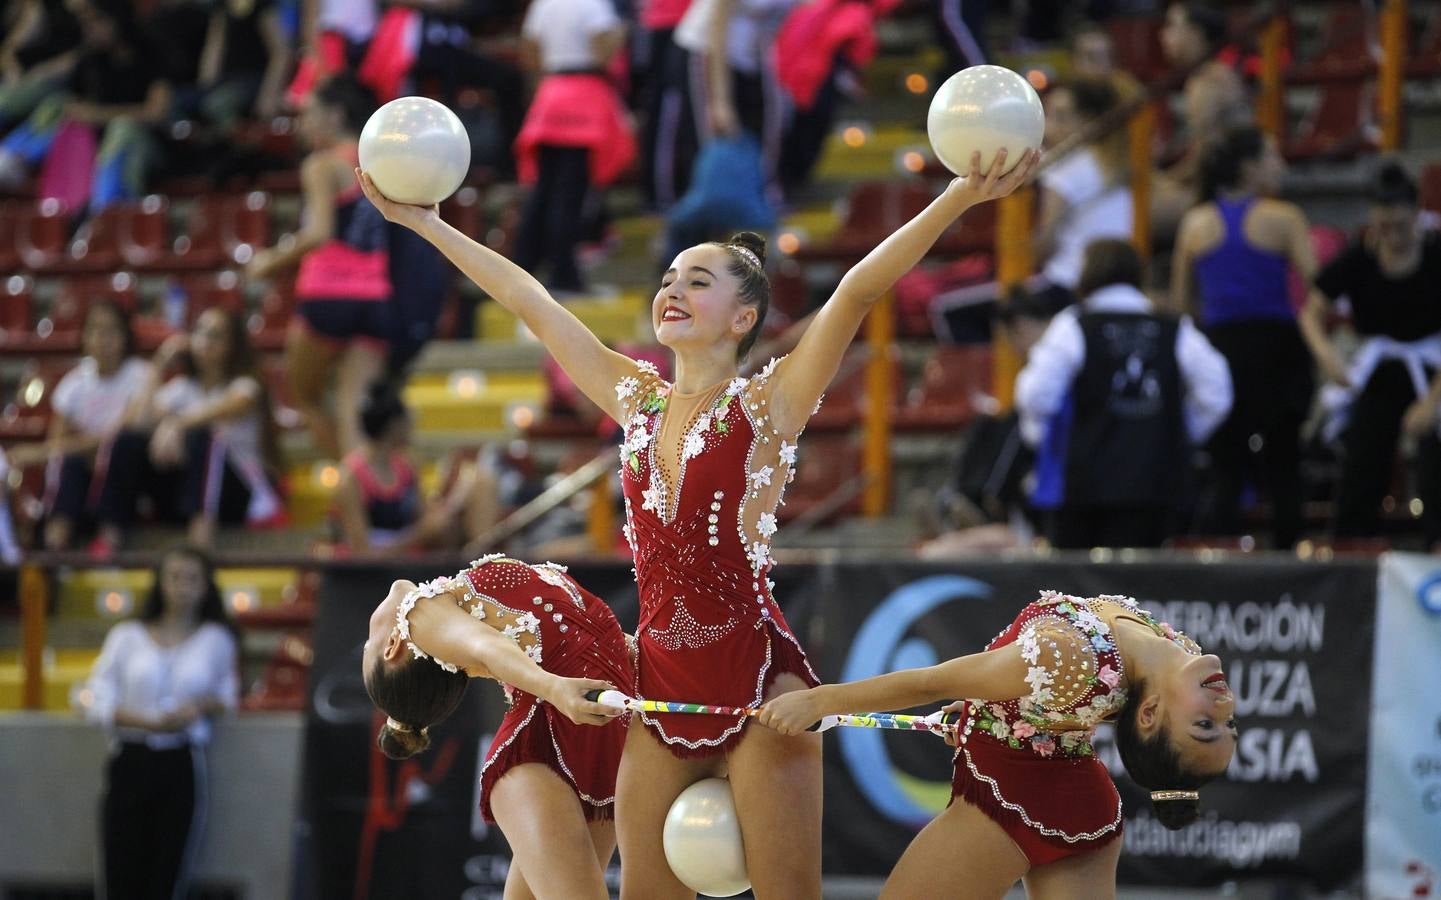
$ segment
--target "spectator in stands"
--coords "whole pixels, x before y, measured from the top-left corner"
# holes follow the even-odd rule
[[[1327,436],[1339,435],[1343,462],[1336,504],[1335,534],[1342,537],[1371,536],[1380,532],[1379,506],[1392,480],[1401,435],[1417,443],[1414,468],[1427,543],[1441,542],[1441,443],[1438,439],[1438,415],[1441,411],[1441,304],[1436,301],[1441,278],[1441,233],[1423,230],[1418,219],[1418,187],[1402,167],[1394,162],[1383,165],[1372,194],[1368,228],[1320,273],[1301,318],[1303,333],[1329,385],[1322,393],[1323,404],[1334,413]],[[1333,305],[1344,298],[1349,302],[1351,324],[1362,342],[1346,361],[1326,333],[1326,320]]]
[[[282,522],[285,515],[275,485],[280,469],[278,448],[267,392],[258,375],[242,315],[213,308],[201,313],[190,333],[172,336],[158,349],[146,391],[147,399],[125,433],[115,442],[106,489],[119,492],[109,506],[128,518],[142,489],[153,499],[161,518],[178,518],[187,523],[192,544],[210,547],[218,524],[246,524],[261,527]],[[161,384],[162,375],[178,365],[181,374]]]
[[[1117,66],[1114,40],[1104,28],[1092,22],[1083,24],[1071,33],[1069,77],[1110,81],[1121,103],[1126,103],[1140,94],[1141,86],[1131,74]]]
[[[379,15],[378,0],[300,0],[299,63],[293,80],[287,89],[287,103],[302,110],[312,91],[320,84],[335,76],[355,70],[360,64],[377,26]]]
[[[684,117],[689,116],[686,70],[687,54],[673,42],[674,30],[689,8],[690,0],[641,0],[638,16],[639,27],[632,41],[632,70],[634,74],[638,109],[642,110],[641,165],[642,186],[652,207],[662,212],[684,193],[689,181],[690,169],[696,150],[694,128],[682,128]],[[688,145],[678,146],[677,141],[684,137],[690,141]]]
[[[526,86],[524,74],[506,54],[491,51],[474,35],[487,29],[503,31],[507,36],[514,34],[514,9],[511,3],[491,0],[390,0],[389,8],[410,7],[418,13],[418,43],[414,62],[408,74],[410,81],[434,79],[439,85],[442,99],[453,106],[464,88],[484,88],[493,100],[497,118],[496,141],[491,154],[486,155],[482,144],[472,162],[483,161],[495,166],[503,177],[513,177],[511,148],[520,131],[526,110]]]
[[[77,706],[106,730],[110,746],[101,811],[101,859],[97,876],[101,895],[112,899],[185,897],[202,836],[208,781],[206,752],[217,716],[235,709],[239,698],[239,663],[236,637],[227,618],[211,561],[198,549],[183,547],[167,551],[154,571],[152,586],[138,619],[118,623],[109,631],[88,682],[77,694]]]
[[[76,526],[100,522],[99,546],[119,545],[115,513],[101,504],[112,495],[105,490],[112,446],[129,413],[133,413],[143,399],[151,368],[149,363],[133,356],[133,338],[128,314],[112,301],[94,301],[87,310],[82,332],[83,359],[56,386],[52,399],[53,416],[45,446],[16,448],[11,461],[20,466],[33,461],[31,453],[48,456],[44,545],[51,550],[69,549]]]
[[[621,101],[604,70],[624,41],[624,28],[610,0],[537,0],[528,9],[522,29],[525,68],[542,77],[515,148],[521,181],[533,183],[522,217],[513,257],[516,264],[533,273],[543,261],[548,267],[547,288],[553,292],[581,292],[584,287],[576,255],[586,199],[594,187],[604,187],[620,175],[635,157],[636,147]]]
[[[1050,541],[1056,547],[1066,549],[1100,546],[1155,547],[1167,538],[1181,483],[1190,459],[1190,445],[1206,441],[1229,412],[1233,392],[1225,360],[1188,319],[1158,315],[1142,290],[1142,264],[1136,250],[1126,241],[1105,238],[1087,247],[1078,292],[1081,302],[1060,312],[1033,348],[1016,382],[1016,400],[1023,436],[1037,448],[1035,507],[1051,511]]]
[[[75,7],[82,26],[83,44],[64,91],[47,97],[25,122],[0,142],[0,187],[22,184],[29,167],[39,165],[54,148],[64,126],[71,124],[92,128],[102,134],[89,190],[89,206],[93,212],[115,201],[142,194],[146,175],[159,148],[151,127],[162,124],[170,112],[172,90],[146,46],[127,0],[75,0]]]
[[[422,495],[417,468],[411,456],[412,417],[396,385],[386,380],[373,384],[360,410],[360,420],[367,442],[345,456],[335,499],[336,520],[341,541],[351,554],[393,555],[422,550],[455,550],[478,537],[498,520],[497,480],[476,458],[459,465],[451,477],[441,478],[441,490],[426,500]]]
[[[1253,113],[1246,86],[1236,69],[1216,57],[1225,42],[1227,30],[1224,15],[1204,2],[1171,2],[1161,34],[1162,47],[1167,61],[1177,69],[1192,70],[1183,85],[1181,110],[1172,155],[1180,157],[1159,177],[1153,179],[1153,232],[1169,241],[1181,217],[1198,199],[1201,154],[1206,141],[1225,132],[1230,126],[1252,121]]]
[[[993,551],[1025,546],[1038,531],[1026,492],[1035,456],[1022,437],[1018,413],[1014,410],[979,415],[966,429],[962,439],[963,449],[953,482],[941,490],[942,515],[950,530],[923,543],[916,551],[921,559],[942,559],[959,554]],[[1023,362],[1044,333],[1056,311],[1050,302],[1018,288],[998,311],[996,321],[1003,330],[1009,349]],[[934,505],[935,497],[928,492],[929,505]]]
[[[777,37],[786,17],[799,2],[790,0],[694,0],[675,31],[674,42],[691,56],[691,105],[697,111],[691,124],[699,130],[701,144],[718,137],[733,138],[745,131],[759,140],[762,154],[762,171],[768,184],[775,184],[788,108],[777,82],[774,54]]]
[[[0,11],[0,31],[5,35],[0,41],[0,128],[26,119],[48,95],[63,88],[74,66],[81,41],[80,25],[64,0],[17,0]]]
[[[1133,228],[1132,196],[1128,182],[1125,131],[1118,128],[1055,160],[1039,177],[1041,201],[1036,242],[1037,258],[1045,260],[1040,273],[1045,284],[1031,286],[1033,291],[1044,294],[1057,309],[1074,301],[1085,249],[1092,241],[1104,238],[1130,239]],[[1060,144],[1110,114],[1120,102],[1115,89],[1108,80],[1080,78],[1059,84],[1046,94],[1047,146]]]
[[[1051,154],[1037,179],[1041,197],[1038,226],[1032,243],[1036,259],[1041,261],[1041,272],[1026,281],[1026,291],[1048,303],[1053,313],[1075,302],[1085,248],[1093,242],[1104,238],[1129,239],[1133,236],[1133,202],[1127,170],[1127,149],[1124,129],[1114,130],[1078,144],[1096,122],[1111,114],[1119,105],[1119,96],[1109,79],[1077,78],[1055,84],[1044,96],[1045,122],[1044,146]],[[943,292],[932,301],[932,316],[940,336],[954,340],[968,329],[967,320],[977,304],[999,298],[1002,288],[996,281]]]
[[[210,11],[200,62],[198,83],[200,113],[208,121],[226,130],[252,113],[267,120],[283,112],[283,94],[292,63],[292,51],[281,20],[281,13],[275,0],[225,0]]]
[[[373,99],[352,77],[341,74],[324,83],[310,96],[300,122],[301,139],[312,149],[300,166],[304,205],[301,231],[290,240],[257,251],[246,270],[251,278],[265,278],[283,269],[300,266],[295,287],[298,313],[287,336],[286,365],[294,404],[306,419],[314,445],[329,458],[337,458],[362,444],[356,411],[368,386],[384,373],[392,327],[387,227],[384,219],[360,191],[353,172],[358,160],[358,136],[373,109]],[[325,391],[333,374],[336,381],[334,418],[325,410]]]
[[[1230,415],[1211,441],[1213,489],[1203,509],[1199,528],[1210,534],[1240,534],[1240,496],[1247,481],[1268,491],[1273,509],[1274,547],[1290,548],[1301,530],[1300,434],[1313,394],[1312,364],[1291,303],[1288,276],[1293,269],[1309,284],[1316,268],[1306,217],[1296,205],[1271,198],[1278,190],[1286,166],[1274,141],[1253,125],[1234,126],[1205,150],[1201,172],[1202,202],[1183,218],[1172,259],[1172,307],[1198,318],[1210,340],[1228,361],[1236,397]]]

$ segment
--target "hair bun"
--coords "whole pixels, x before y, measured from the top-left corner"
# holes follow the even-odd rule
[[[1157,821],[1170,830],[1179,830],[1196,821],[1199,817],[1199,801],[1195,799],[1152,800],[1152,811]]]
[[[430,745],[430,739],[425,729],[415,729],[401,730],[393,728],[387,723],[382,725],[377,737],[377,746],[388,758],[397,760],[405,759],[425,751]]]
[[[752,231],[743,231],[735,233],[730,239],[729,243],[745,249],[754,254],[763,266],[766,261],[766,240],[764,236]]]

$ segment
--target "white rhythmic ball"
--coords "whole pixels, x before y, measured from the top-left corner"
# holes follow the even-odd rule
[[[1004,147],[1008,153],[1003,174],[1018,164],[1026,150],[1040,147],[1044,132],[1044,113],[1039,96],[1027,80],[1013,70],[993,65],[978,65],[961,70],[946,80],[933,97],[927,117],[928,136],[937,158],[952,172],[961,175],[969,174],[973,152],[981,152],[980,172],[987,173],[997,151]]]
[[[688,787],[674,801],[665,820],[663,830],[663,848],[670,867],[680,881],[699,894],[715,897],[730,897],[750,888],[745,862],[743,843],[730,784],[726,778],[706,778]]]
[[[386,197],[400,203],[431,206],[451,196],[461,184],[469,170],[471,149],[468,135],[457,116],[443,104],[425,97],[411,96],[392,100],[375,111],[365,125],[359,139],[359,164]]]

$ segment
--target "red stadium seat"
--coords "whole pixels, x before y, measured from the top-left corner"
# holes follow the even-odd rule
[[[1422,174],[1420,182],[1421,205],[1423,209],[1441,213],[1441,163],[1435,163],[1426,167]]]
[[[182,277],[177,281],[186,294],[186,324],[192,326],[200,314],[211,308],[217,308],[230,312],[244,312],[245,300],[241,279],[236,271],[227,269]]]
[[[807,424],[807,433],[845,431],[854,428],[860,421],[864,390],[866,367],[861,361],[861,354],[852,350],[843,361],[840,371],[827,390],[820,408]]]
[[[242,195],[209,195],[197,198],[188,218],[186,234],[175,240],[173,255],[165,262],[168,268],[191,270],[209,269],[248,262],[254,251],[270,243],[270,196],[259,190]]]
[[[899,431],[957,431],[974,417],[990,396],[992,369],[992,348],[988,345],[942,345],[926,364],[918,381],[907,393],[899,407],[893,411],[893,427]]]
[[[1286,82],[1293,84],[1312,84],[1336,82],[1354,82],[1373,74],[1377,69],[1376,60],[1372,57],[1370,42],[1374,31],[1371,17],[1364,4],[1349,2],[1333,3],[1321,38],[1321,48],[1313,58],[1292,67],[1286,74]]]
[[[473,187],[463,187],[440,206],[443,219],[463,234],[473,239],[483,241],[486,222],[482,195],[480,191]]]
[[[33,279],[19,275],[11,275],[0,286],[0,333],[17,335],[30,333],[32,327],[33,293]]]
[[[250,316],[248,326],[253,346],[260,351],[276,351],[284,348],[287,330],[295,309],[293,293],[293,281],[286,279],[271,282],[269,290],[262,299],[259,310]]]
[[[19,379],[15,396],[0,412],[0,440],[34,440],[43,438],[48,429],[51,416],[51,396],[57,383],[76,363],[73,359],[34,361],[27,365]]]
[[[1160,42],[1161,20],[1155,16],[1116,16],[1107,20],[1105,27],[1115,47],[1117,65],[1144,83],[1164,75],[1168,68]]]
[[[91,303],[102,299],[111,300],[133,315],[138,307],[138,287],[135,277],[126,271],[107,276],[97,275],[68,277],[60,282],[59,289],[47,312],[36,321],[34,330],[6,342],[11,349],[40,353],[74,353],[80,350],[80,334]]]
[[[46,200],[32,205],[24,203],[16,213],[15,228],[15,247],[21,267],[37,272],[46,273],[63,269],[66,245],[70,224],[68,212],[62,204],[54,200]]]
[[[0,273],[14,272],[20,265],[20,257],[16,245],[17,223],[22,211],[23,204],[15,202],[0,203]]]
[[[860,449],[848,436],[822,435],[804,439],[799,452],[794,480],[787,488],[784,499],[776,514],[780,523],[790,522],[824,504],[834,503],[838,491],[855,491],[855,481],[860,475]],[[824,523],[843,516],[860,512],[859,492],[822,517]]]
[[[1409,56],[1406,74],[1407,78],[1422,79],[1441,77],[1441,8],[1435,8],[1421,31],[1408,37],[1408,46]]]
[[[800,246],[793,257],[798,260],[857,261],[926,207],[936,196],[936,191],[927,180],[865,182],[854,189],[847,200],[844,221],[838,233],[825,243]],[[994,204],[985,204],[971,210],[943,234],[931,251],[938,255],[954,255],[991,249],[994,243]]]
[[[1301,127],[1300,133],[1286,144],[1284,154],[1291,161],[1318,159],[1349,159],[1377,146],[1371,112],[1374,95],[1373,87],[1370,83],[1354,82],[1328,84],[1323,90],[1318,108]]]

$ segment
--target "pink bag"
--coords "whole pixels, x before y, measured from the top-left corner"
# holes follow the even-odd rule
[[[64,122],[59,127],[59,131],[44,159],[40,174],[38,193],[40,199],[54,199],[59,201],[69,210],[82,210],[88,205],[98,148],[93,127],[74,122]]]

